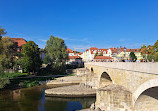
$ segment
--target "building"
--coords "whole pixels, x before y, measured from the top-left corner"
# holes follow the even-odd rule
[[[97,56],[92,60],[95,62],[109,62],[113,61],[113,58],[109,56]]]
[[[66,49],[68,50],[66,50],[68,54],[68,56],[75,56],[74,52],[72,50],[68,48]]]
[[[67,64],[79,66],[83,66],[82,57],[82,53],[74,51],[70,50],[72,49],[67,48],[68,56],[69,60],[65,63]]]
[[[118,53],[117,57],[119,60],[124,59],[129,59],[130,57],[129,56],[131,52],[135,52],[134,53],[137,58],[138,61],[139,59],[139,62],[142,58],[143,60],[143,58],[140,51],[139,50],[141,49],[125,49],[125,50]]]
[[[22,46],[26,44],[28,42],[22,38],[11,38],[11,39],[15,45],[14,44],[13,50],[18,51],[16,52],[21,52],[22,48]]]
[[[101,55],[104,56],[110,56],[110,58],[112,53],[111,49],[99,49],[95,47],[90,47],[92,48],[88,49],[87,50],[83,52],[82,57],[84,61],[92,61],[96,55],[97,56]]]
[[[73,62],[82,63],[82,58],[79,56],[69,56],[69,62]]]

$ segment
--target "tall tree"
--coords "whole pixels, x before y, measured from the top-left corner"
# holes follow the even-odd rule
[[[41,64],[40,52],[38,46],[39,45],[37,45],[32,41],[27,42],[24,46],[23,44],[22,51],[23,56],[22,61],[22,66],[28,73],[32,72],[35,73],[33,72],[38,72],[40,68]]]
[[[55,38],[52,34],[47,42],[45,49],[46,51],[46,58],[50,58],[46,60],[49,60],[50,61],[52,68],[53,72],[56,73],[64,73],[65,71],[65,64],[67,59],[68,61],[68,55],[66,50],[67,48],[63,39],[56,37]]]
[[[129,55],[133,62],[134,62],[138,59],[137,58],[134,53],[135,52],[131,52]]]
[[[5,29],[0,26],[0,55],[2,51],[2,45],[1,41],[2,35],[5,35],[6,34]]]
[[[157,53],[158,51],[158,40],[157,40],[154,45],[154,51],[156,48]]]
[[[1,43],[2,45],[1,50],[3,50],[0,55],[0,66],[4,71],[4,69],[8,69],[13,67],[13,61],[14,63],[13,59],[14,53],[12,49],[13,45],[13,43],[11,39],[9,38],[11,37],[4,37],[1,39]]]

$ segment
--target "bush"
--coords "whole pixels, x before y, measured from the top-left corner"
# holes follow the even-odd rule
[[[38,86],[40,85],[38,81],[37,80],[31,81],[33,80],[23,80],[25,81],[21,81],[19,84],[20,87],[29,88],[29,87]]]
[[[6,73],[0,72],[0,89],[4,88],[6,85],[10,83],[9,79],[8,78],[5,74]]]

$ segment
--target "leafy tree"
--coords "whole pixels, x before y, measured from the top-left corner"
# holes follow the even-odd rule
[[[158,52],[158,40],[157,40],[154,45],[154,51],[156,48],[157,51],[155,52]]]
[[[134,60],[134,63],[137,59],[137,58],[134,53],[135,52],[131,52],[129,55],[133,62]]]
[[[6,34],[5,29],[0,26],[0,39],[3,37],[1,36]]]
[[[2,35],[5,35],[6,33],[4,28],[1,28],[1,25],[0,28],[0,55],[2,51],[2,45],[1,41]]]
[[[6,74],[5,73],[0,71],[0,89],[4,88],[6,85],[10,83],[10,82]]]
[[[150,45],[148,45],[147,50],[147,54],[152,54],[156,51],[154,51],[154,47]]]
[[[99,55],[99,56],[103,56],[103,52],[102,51]]]
[[[148,54],[147,58],[151,63],[153,58],[154,62],[155,60],[155,54]],[[156,60],[158,63],[158,52],[156,52]]]
[[[45,64],[51,63],[51,60],[49,56],[47,55],[46,55],[43,62]]]
[[[12,39],[11,41],[10,37],[4,37],[1,39],[1,43],[2,45],[1,50],[3,50],[0,55],[0,64],[1,70],[10,69],[8,68],[13,68],[14,58],[13,59],[14,53],[13,49],[12,51],[13,44]]]
[[[39,45],[37,45],[32,41],[27,42],[24,46],[23,44],[22,51],[23,56],[22,61],[22,66],[28,73],[32,72],[35,73],[33,72],[38,72],[40,68],[41,64],[40,53],[38,46]]]
[[[146,45],[144,43],[141,48],[142,50],[142,48],[146,48]]]
[[[94,59],[97,55],[98,57],[98,52],[96,52],[94,56]]]
[[[65,65],[67,59],[68,61],[68,54],[66,50],[67,48],[63,39],[56,37],[55,38],[52,34],[47,42],[45,49],[46,51],[46,58],[45,60],[51,64],[52,68],[52,72],[55,73],[65,73],[66,68]]]

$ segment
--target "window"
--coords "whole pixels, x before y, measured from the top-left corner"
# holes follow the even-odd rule
[[[17,48],[18,53],[20,50],[20,48]]]

